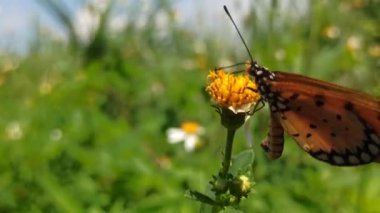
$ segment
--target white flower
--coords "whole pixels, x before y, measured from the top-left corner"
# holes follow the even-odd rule
[[[353,36],[355,35],[348,37],[348,39],[346,41],[346,49],[351,52],[354,52],[358,50],[362,47],[362,39],[358,36]]]
[[[174,127],[170,128],[167,130],[167,134],[168,142],[172,144],[175,144],[183,141],[184,142],[185,150],[189,152],[193,151],[197,146],[200,142],[200,140],[199,136],[203,134],[204,134],[204,128],[199,125],[198,123],[194,122],[183,122],[180,128],[176,128]]]
[[[53,129],[50,133],[50,139],[53,141],[58,141],[62,138],[63,134],[61,129],[55,128],[57,129]]]
[[[17,121],[12,121],[14,122],[10,122],[6,127],[6,135],[9,140],[18,140],[22,138],[23,136],[23,131],[21,126],[19,122]]]

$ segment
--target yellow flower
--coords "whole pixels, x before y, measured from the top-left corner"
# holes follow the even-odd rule
[[[378,57],[379,59],[380,55],[380,45],[373,45],[375,46],[371,46],[368,50],[368,52],[371,57]]]
[[[217,109],[221,117],[221,122],[223,126],[230,130],[235,130],[243,125],[246,120],[248,119],[252,112],[256,103],[260,100],[260,96],[257,92],[257,86],[254,81],[250,80],[249,75],[237,75],[226,73],[221,69],[210,72],[208,76],[209,84],[206,89],[207,91],[218,108]]]
[[[340,29],[338,27],[331,25],[329,26],[328,26],[324,28],[322,33],[324,37],[328,38],[329,39],[335,39],[339,37],[340,33]]]
[[[178,143],[183,141],[184,142],[185,150],[189,152],[193,151],[200,143],[200,139],[199,136],[203,134],[204,134],[204,128],[197,123],[195,122],[183,122],[180,128],[172,127],[167,130],[167,134],[168,142],[172,144]]]
[[[249,75],[235,75],[226,73],[222,70],[214,70],[209,73],[208,78],[210,82],[206,89],[210,95],[212,99],[219,107],[223,108],[227,108],[236,114],[239,113],[246,113],[251,111],[253,106],[260,100],[260,96],[257,92],[257,87],[254,81],[250,80]]]

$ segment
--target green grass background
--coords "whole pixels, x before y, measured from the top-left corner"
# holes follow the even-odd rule
[[[69,43],[58,41],[36,27],[36,35],[26,55],[22,56],[4,50],[0,56],[0,157],[0,212],[197,212],[200,205],[183,195],[188,188],[207,192],[209,179],[218,171],[221,162],[225,133],[205,91],[208,70],[222,65],[223,58],[236,63],[246,60],[245,50],[239,41],[230,46],[237,37],[225,37],[221,32],[205,33],[179,26],[170,1],[158,1],[155,9],[149,12],[146,26],[140,29],[133,18],[121,33],[114,34],[107,30],[108,11],[103,14],[101,24],[94,34],[94,38],[88,45],[81,45],[69,29],[74,19],[67,14],[70,23],[57,15],[61,7],[53,8],[54,1],[45,1],[46,9],[52,11],[52,16],[66,27],[68,35],[72,35]],[[380,53],[376,51],[380,44],[380,2],[375,0],[312,1],[302,17],[294,17],[291,9],[284,11],[279,9],[278,1],[271,0],[268,8],[259,0],[240,24],[255,59],[270,69],[296,72],[380,96]],[[255,162],[253,170],[256,184],[253,193],[241,203],[240,210],[246,212],[380,212],[380,165],[349,168],[334,167],[314,160],[300,149],[291,139],[287,139],[284,154],[280,160],[268,161],[259,145],[268,130],[268,107],[251,117],[251,132],[254,138]],[[182,145],[169,145],[165,134],[166,128],[179,126],[183,121],[196,121],[206,129],[202,147],[191,153],[185,152]],[[158,27],[154,21],[158,13],[164,13],[170,22],[164,36],[158,36]],[[247,149],[243,131],[239,129],[234,146],[234,153]],[[333,28],[340,30],[338,36],[329,37],[327,31]],[[356,48],[350,42],[353,38],[361,40]],[[226,30],[232,30],[231,23],[225,22]],[[12,139],[9,134],[12,130],[16,132]],[[207,10],[222,10],[222,8],[210,8]],[[259,18],[260,10],[266,12]],[[18,125],[23,135],[17,133]]]

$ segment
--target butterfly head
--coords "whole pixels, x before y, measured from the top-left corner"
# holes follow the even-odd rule
[[[248,74],[254,77],[255,81],[258,83],[266,82],[269,80],[275,80],[275,74],[270,71],[266,68],[261,66],[255,61],[250,61],[248,65],[247,70]]]
[[[266,68],[259,65],[256,61],[252,60],[248,63],[247,69],[247,73],[254,78],[259,90],[259,92],[265,99],[269,99],[268,95],[272,92],[270,90],[269,81],[275,80],[275,74],[270,71]]]

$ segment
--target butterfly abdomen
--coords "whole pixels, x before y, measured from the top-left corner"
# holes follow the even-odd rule
[[[272,160],[275,159],[279,158],[282,154],[284,145],[284,130],[281,124],[278,120],[274,115],[271,115],[271,117],[268,135],[261,144],[262,148],[264,149],[267,154],[268,158]]]

